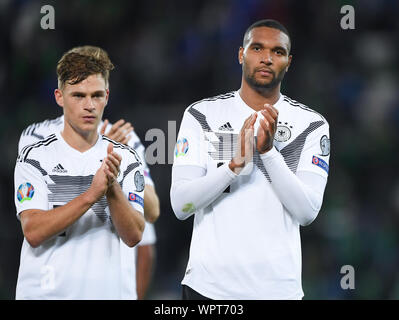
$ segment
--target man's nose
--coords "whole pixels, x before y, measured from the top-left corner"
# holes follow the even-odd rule
[[[271,53],[269,51],[265,51],[263,55],[262,56],[262,60],[261,62],[266,64],[267,65],[272,65],[273,63],[273,59]]]
[[[86,109],[91,111],[95,109],[95,107],[93,99],[90,97],[88,97],[85,102],[85,109]]]

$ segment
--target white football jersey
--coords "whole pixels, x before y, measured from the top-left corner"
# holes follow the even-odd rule
[[[24,129],[20,137],[18,148],[18,153],[26,146],[37,142],[52,134],[63,131],[64,125],[64,117],[63,115],[57,118],[33,124]],[[123,289],[122,299],[137,299],[136,288],[136,282],[135,269],[136,259],[135,248],[128,248],[122,240],[121,242],[121,249],[127,256],[125,257],[126,273],[125,280],[123,283],[124,288]],[[128,142],[128,146],[132,147],[138,154],[142,162],[145,182],[146,185],[154,186],[150,173],[150,171],[145,160],[145,149],[136,133],[134,131],[131,133],[132,137]],[[136,245],[154,245],[156,242],[156,234],[154,226],[147,222],[143,233],[142,240]],[[105,132],[109,131],[112,125],[108,124]],[[102,120],[98,127],[100,131],[103,124]]]
[[[209,206],[195,212],[193,231],[188,264],[182,284],[187,285],[203,295],[213,299],[301,299],[303,295],[301,280],[301,246],[299,224],[284,207],[271,186],[271,180],[257,150],[253,158],[253,165],[249,172],[242,172],[226,190]],[[232,159],[235,152],[237,137],[245,119],[255,112],[242,100],[238,91],[198,101],[185,110],[175,149],[174,166],[200,166],[208,173]],[[278,123],[274,144],[275,148],[281,153],[287,165],[292,172],[309,171],[327,178],[330,149],[329,128],[327,121],[319,114],[305,106],[281,94],[278,101],[274,106],[279,110]]]
[[[35,248],[31,247],[25,238],[22,247],[16,294],[16,299],[122,299],[125,278],[121,276],[133,268],[134,262],[128,260],[132,257],[121,253],[121,240],[114,227],[106,198],[102,198],[74,223],[58,235],[47,240]],[[117,179],[126,197],[135,209],[143,213],[143,204],[145,182],[140,158],[133,149],[100,135],[95,145],[88,150],[82,153],[68,145],[58,132],[36,143],[24,147],[18,157],[15,169],[15,202],[18,218],[22,211],[30,209],[49,210],[66,204],[87,190],[91,184],[92,179],[107,154],[107,147],[110,142],[114,144],[114,150],[121,155],[120,174]]]
[[[18,153],[21,152],[22,148],[29,144],[35,143],[51,134],[62,131],[64,127],[64,117],[63,115],[57,118],[36,123],[30,125],[22,131],[19,142],[18,149]],[[143,167],[146,185],[154,186],[153,182],[150,175],[150,171],[146,163],[145,158],[145,149],[139,138],[134,131],[131,134],[131,139],[129,140],[127,145],[133,148],[139,155],[143,163]],[[109,124],[104,132],[108,132],[111,128],[113,124]],[[98,127],[99,131],[103,124],[102,120]]]

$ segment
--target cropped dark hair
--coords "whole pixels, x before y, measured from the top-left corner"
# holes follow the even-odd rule
[[[263,27],[267,27],[277,29],[279,30],[288,36],[290,45],[291,48],[291,39],[288,31],[285,26],[284,26],[279,22],[275,20],[271,19],[265,19],[257,21],[248,27],[244,35],[243,42],[243,46],[244,48],[249,38],[249,34],[254,28]]]

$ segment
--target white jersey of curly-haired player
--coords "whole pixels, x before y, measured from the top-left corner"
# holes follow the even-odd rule
[[[123,253],[122,241],[112,222],[106,197],[102,197],[82,216],[58,235],[47,240],[37,247],[31,246],[25,238],[22,246],[16,293],[16,299],[123,299],[125,294],[126,270],[131,270],[132,263],[130,256]],[[59,131],[36,143],[24,147],[18,157],[15,169],[15,201],[18,219],[21,212],[31,209],[47,211],[69,203],[89,188],[93,178],[107,153],[109,142],[122,158],[120,172],[117,179],[125,196],[136,210],[143,214],[144,176],[140,158],[133,149],[100,135],[93,147],[82,153],[67,144]]]
[[[64,115],[54,119],[49,119],[42,122],[32,124],[22,131],[19,141],[18,148],[19,154],[25,146],[35,143],[54,133],[59,132],[64,128]],[[126,275],[125,280],[122,284],[123,288],[122,299],[137,299],[135,275],[136,271],[136,247],[132,248],[127,247],[122,240],[121,243],[121,248],[126,254],[126,263],[124,269]],[[145,149],[136,133],[133,131],[131,134],[131,138],[128,142],[128,146],[132,147],[138,154],[142,162],[145,184],[147,185],[154,186],[154,184],[150,174],[150,171],[145,161]],[[144,231],[142,237],[142,239],[137,246],[155,245],[156,241],[156,235],[154,225],[151,223],[146,222]],[[105,130],[106,133],[111,129],[112,125],[109,123]],[[99,126],[99,130],[104,125],[102,121]]]

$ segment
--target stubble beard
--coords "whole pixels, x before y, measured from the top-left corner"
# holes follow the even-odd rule
[[[278,73],[276,77],[275,73],[273,73],[273,77],[270,82],[258,81],[256,78],[256,72],[255,70],[251,72],[244,66],[243,69],[244,77],[249,86],[253,88],[255,90],[259,92],[265,92],[270,91],[280,85],[285,75],[285,70],[283,70],[279,73]]]

